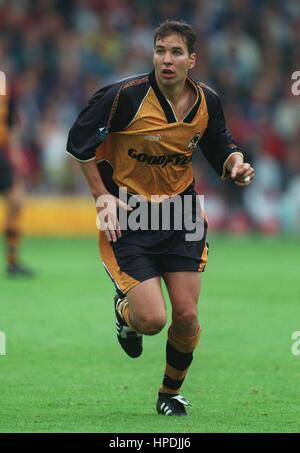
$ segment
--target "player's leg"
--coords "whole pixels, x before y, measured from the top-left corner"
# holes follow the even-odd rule
[[[25,195],[25,187],[22,178],[15,178],[12,187],[5,193],[6,209],[5,239],[6,249],[7,271],[9,275],[13,276],[17,275],[28,276],[32,276],[32,271],[23,265],[21,265],[19,259],[20,241],[21,237],[20,226],[21,215],[24,203]]]
[[[164,299],[162,295],[159,276],[137,284],[125,294],[120,298],[120,290],[115,298],[115,305],[117,334],[118,340],[121,346],[128,355],[133,358],[141,356],[142,350],[142,334],[153,335],[159,332],[164,326],[166,322],[166,309]]]
[[[165,415],[186,415],[185,407],[187,403],[179,394],[180,390],[193,359],[193,352],[199,341],[200,335],[200,329],[197,304],[200,292],[200,272],[204,271],[207,260],[208,246],[206,242],[207,225],[207,219],[199,200],[193,188],[187,189],[187,195],[192,195],[193,204],[184,207],[184,220],[188,220],[179,234],[174,231],[175,239],[162,259],[161,265],[165,282],[167,286],[172,306],[172,323],[168,331],[168,338],[166,348],[166,368],[162,384],[159,390],[159,397],[157,403],[157,411]],[[192,219],[194,227],[192,231],[184,228],[186,224],[190,224]]]
[[[160,277],[155,277],[140,283],[127,292],[128,307],[128,320],[129,322],[135,330],[143,334],[150,335],[154,335],[162,330],[166,323],[166,307],[161,288]]]
[[[201,281],[199,272],[170,272],[164,274],[164,278],[168,291],[172,307],[172,325],[177,334],[186,337],[192,337],[199,331],[198,310],[198,300],[200,295]]]
[[[169,294],[172,307],[172,323],[168,331],[168,338],[166,348],[166,367],[163,381],[160,387],[157,408],[158,412],[167,415],[186,415],[185,406],[188,403],[179,395],[181,387],[186,376],[193,359],[193,352],[199,341],[200,335],[200,325],[198,319],[198,307],[197,305],[200,292],[200,274],[197,272],[171,272],[164,274],[164,278]]]
[[[20,228],[19,224],[23,201],[23,189],[19,182],[14,182],[11,188],[7,191],[5,195],[6,209],[6,215],[5,236],[6,248],[7,268],[8,270],[18,264],[18,253],[20,241]]]
[[[130,257],[128,265],[123,263],[123,268],[121,269],[117,260],[115,254],[104,233],[100,230],[99,239],[100,253],[105,267],[110,277],[114,283],[117,289],[117,294],[114,299],[117,331],[117,337],[121,346],[130,357],[139,357],[142,352],[142,333],[152,335],[160,331],[166,321],[165,303],[161,291],[159,274],[156,263],[152,259],[142,256],[133,257],[132,252],[125,250],[125,254]]]
[[[6,265],[8,274],[12,276],[19,276],[17,275],[27,276],[33,274],[29,270],[20,264],[18,260],[20,239],[20,217],[22,208],[24,201],[24,195],[25,193],[23,180],[20,177],[13,174],[13,169],[3,150],[0,149],[0,191],[4,198],[6,206],[6,213],[4,229],[4,237],[6,252]]]
[[[13,172],[11,165],[6,157],[4,150],[3,151],[0,146],[0,193],[3,197],[7,203],[8,195],[12,189],[14,183]],[[10,242],[13,242],[10,238],[9,225],[7,221],[9,216],[7,206],[6,209],[6,223],[4,226],[4,237],[6,257],[6,264],[9,268],[10,256],[10,251],[11,247]],[[8,203],[5,204],[8,205]]]

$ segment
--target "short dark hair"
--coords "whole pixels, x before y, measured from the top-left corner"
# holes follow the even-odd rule
[[[195,33],[190,25],[183,21],[177,21],[168,19],[159,25],[155,31],[154,38],[154,47],[156,44],[156,40],[164,38],[174,33],[179,35],[183,38],[187,45],[189,54],[191,54],[195,51],[194,46],[197,38]]]

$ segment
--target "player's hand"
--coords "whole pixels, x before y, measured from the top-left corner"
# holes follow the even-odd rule
[[[254,170],[249,163],[237,163],[232,167],[230,175],[231,179],[234,180],[235,184],[239,186],[246,186],[250,184],[253,180],[255,176],[255,174]]]
[[[109,242],[116,242],[121,236],[121,232],[117,214],[118,207],[124,209],[127,211],[132,211],[132,208],[124,202],[111,194],[107,193],[99,196],[96,202],[97,216],[97,224],[98,228],[104,232]]]

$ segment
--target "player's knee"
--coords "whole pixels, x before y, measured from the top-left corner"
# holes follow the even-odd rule
[[[173,320],[174,322],[182,327],[188,327],[192,325],[198,324],[198,314],[197,309],[193,308],[189,309],[186,309],[176,312],[173,313]]]
[[[146,335],[154,335],[160,332],[164,327],[166,323],[166,316],[163,314],[159,314],[154,316],[153,315],[148,317],[148,316],[144,317],[139,320],[140,332]]]

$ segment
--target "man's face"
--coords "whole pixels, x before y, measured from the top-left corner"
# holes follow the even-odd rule
[[[196,58],[195,53],[189,54],[187,45],[183,37],[177,34],[172,34],[161,39],[157,39],[155,44],[154,51],[153,62],[157,79],[161,85],[167,87],[183,81],[187,77],[188,71],[194,67]]]

